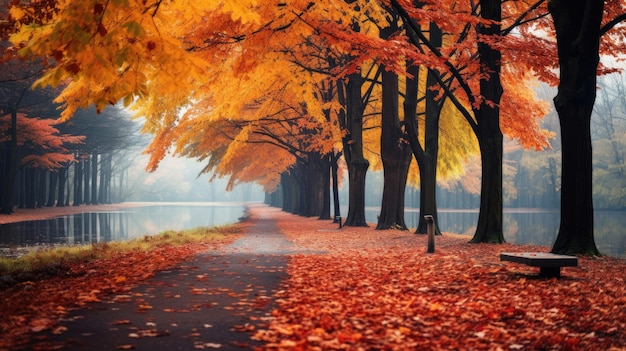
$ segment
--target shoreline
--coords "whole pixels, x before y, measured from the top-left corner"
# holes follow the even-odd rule
[[[54,207],[44,207],[32,209],[22,208],[15,208],[13,214],[0,214],[0,225],[4,224],[34,220],[43,220],[61,216],[89,212],[95,212],[110,211],[139,206],[141,205],[138,203],[118,203],[114,204],[107,204],[89,205]]]

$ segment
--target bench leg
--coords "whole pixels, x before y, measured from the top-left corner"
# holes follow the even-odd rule
[[[553,277],[560,278],[560,268],[562,267],[540,267],[540,276],[545,277]]]

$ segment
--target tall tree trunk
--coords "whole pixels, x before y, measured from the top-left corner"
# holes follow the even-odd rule
[[[107,204],[111,204],[111,194],[112,172],[113,168],[112,167],[112,160],[113,156],[111,152],[109,152],[104,159],[103,165],[104,171],[104,177],[100,180],[105,182],[104,191],[104,199],[103,203]]]
[[[82,181],[83,177],[82,172],[82,162],[79,158],[74,165],[74,191],[73,206],[79,206],[82,202]]]
[[[299,198],[300,194],[297,187],[296,188],[293,170],[290,170],[288,174],[284,175],[285,178],[283,186],[284,191],[283,194],[283,205],[282,209],[288,213],[297,214],[299,210],[298,206],[299,202]]]
[[[365,216],[365,181],[370,162],[363,156],[363,141],[362,137],[364,104],[361,94],[361,89],[365,81],[359,72],[349,75],[347,84],[341,84],[338,88],[340,101],[344,108],[343,114],[345,119],[342,123],[342,127],[346,130],[346,134],[343,139],[344,155],[348,167],[349,195],[349,207],[345,225],[350,226],[368,226]]]
[[[102,155],[101,159],[100,174],[100,178],[98,198],[98,203],[107,203],[108,199],[107,188],[107,183],[111,180],[107,177],[109,177],[109,173],[107,170],[107,165],[109,157],[108,153]]]
[[[98,154],[94,152],[91,157],[91,163],[92,161],[91,168],[91,203],[94,204],[98,204],[97,187],[98,169]]]
[[[91,172],[90,168],[91,164],[90,157],[91,156],[87,155],[83,162],[83,177],[84,175],[83,184],[84,189],[83,192],[83,202],[87,205],[91,203],[90,199],[91,191],[90,186]]]
[[[477,134],[481,157],[482,169],[480,204],[478,224],[474,235],[470,242],[473,243],[504,243],[503,228],[502,178],[503,138],[499,126],[498,119],[494,112],[488,114],[486,110],[480,112],[482,115],[482,120],[478,125],[479,134]]]
[[[15,200],[16,205],[17,203],[18,208],[26,208],[27,201],[26,200],[27,195],[26,192],[26,176],[27,172],[25,168],[23,168],[17,172],[16,177],[17,198]]]
[[[472,108],[477,122],[476,135],[481,153],[482,169],[480,212],[476,231],[470,242],[475,243],[504,243],[503,226],[502,171],[503,139],[499,118],[500,113],[499,108],[500,99],[503,92],[500,79],[501,63],[501,53],[486,43],[478,42],[478,52],[484,77],[480,81],[480,92],[483,99],[478,109]],[[478,25],[477,34],[492,37],[500,36],[501,29],[499,24],[502,18],[501,0],[480,0],[482,18],[495,21],[493,24]]]
[[[67,171],[68,167],[63,167],[59,169],[58,182],[58,186],[57,201],[56,206],[59,207],[63,207],[65,204],[65,189],[67,178]]]
[[[399,114],[399,89],[398,76],[393,72],[387,71],[383,65],[381,68],[382,90],[381,133],[380,145],[384,176],[383,183],[383,190],[380,215],[378,217],[377,230],[384,230],[394,228],[403,230],[407,229],[404,217],[404,203],[406,184],[411,158],[411,150],[406,136],[400,125]],[[386,40],[398,30],[396,14],[390,14],[390,26],[381,30],[380,37]]]
[[[71,186],[68,184],[66,193],[63,201],[63,206],[70,206],[70,201],[73,189],[73,186]],[[70,178],[69,171],[69,165],[68,168],[66,170],[66,174],[65,178],[66,182],[68,182]]]
[[[15,178],[17,170],[17,164],[16,166],[17,159],[16,155],[17,151],[17,110],[12,107],[10,111],[11,115],[11,127],[10,131],[11,135],[11,139],[7,142],[5,172],[6,170],[5,177],[6,183],[3,184],[4,188],[3,194],[4,192],[3,200],[0,212],[4,214],[11,214],[13,211],[13,192],[15,184]]]
[[[312,197],[314,196],[313,181],[313,175],[311,171],[311,166],[304,164],[300,164],[299,169],[299,177],[296,178],[296,186],[300,195],[298,201],[298,206],[297,204],[298,211],[296,214],[307,217],[312,215],[313,209],[311,208],[312,202]]]
[[[591,115],[596,96],[596,74],[599,61],[599,50],[600,28],[603,12],[603,0],[550,0],[548,5],[556,30],[560,72],[560,79],[557,96],[553,100],[559,117],[562,143],[561,204],[560,226],[556,240],[552,248],[552,253],[567,254],[580,254],[599,255],[594,238],[592,182],[592,147],[590,133]]]
[[[319,219],[331,219],[330,211],[331,212],[330,206],[331,198],[331,179],[333,170],[334,150],[324,155],[323,162],[324,173],[323,178],[323,195],[321,212]],[[321,90],[322,98],[324,103],[329,103],[333,100],[335,84],[331,81],[323,81]],[[331,123],[331,113],[330,109],[324,109],[323,111],[327,123]]]
[[[420,210],[420,214],[415,234],[427,234],[427,224],[424,218],[425,215],[433,215],[435,234],[440,235],[441,231],[439,230],[436,202],[436,166],[438,150],[438,138],[439,112],[435,113],[437,109],[432,105],[435,101],[427,101],[425,133],[425,145],[422,149],[418,136],[418,126],[416,113],[417,105],[418,81],[419,68],[409,63],[408,72],[412,77],[407,77],[406,84],[406,91],[404,105],[405,122],[409,144],[419,167],[420,179],[419,204]],[[430,77],[434,73],[428,73]]]
[[[332,155],[328,153],[318,161],[318,165],[317,176],[319,189],[317,198],[319,202],[316,206],[318,210],[319,219],[323,220],[327,220],[331,218],[330,213],[330,202],[331,180],[331,161]]]
[[[333,195],[334,215],[333,215],[335,223],[339,222],[341,217],[340,205],[339,200],[339,195],[338,172],[338,160],[341,156],[341,153],[336,153],[333,151],[331,158],[331,166],[333,189]]]
[[[25,207],[31,209],[36,208],[36,201],[37,197],[36,194],[37,190],[36,181],[38,178],[36,174],[36,169],[29,167],[24,168],[25,177],[25,181],[23,187],[25,195]]]
[[[397,74],[382,69],[382,94],[381,155],[384,170],[383,193],[380,213],[376,229],[381,230],[394,228],[403,230],[407,229],[404,218],[404,202],[406,183],[411,158],[411,154],[407,139],[401,128],[399,119],[398,106],[399,91]]]
[[[418,160],[420,175],[420,218],[416,229],[416,233],[423,234],[427,234],[428,224],[424,217],[425,215],[429,215],[433,216],[433,221],[434,231],[436,235],[441,235],[438,220],[436,197],[437,183],[437,168],[439,140],[439,126],[441,113],[445,99],[437,99],[437,92],[430,89],[429,88],[438,84],[438,80],[439,72],[429,68],[426,81],[425,104],[424,151]],[[429,25],[429,38],[432,45],[437,48],[441,48],[443,36],[441,29],[432,21]]]
[[[322,190],[322,200],[320,214],[319,219],[330,219],[330,177],[331,169],[330,165],[332,161],[332,153],[327,153],[324,157],[322,161],[322,173],[320,176],[322,177],[321,182]]]
[[[37,203],[37,207],[42,208],[46,204],[47,190],[47,178],[49,171],[42,169],[37,169],[38,176]]]
[[[48,196],[48,200],[45,206],[48,207],[52,207],[55,205],[55,201],[57,193],[58,171],[59,170],[54,170],[56,171],[49,172],[49,181]]]

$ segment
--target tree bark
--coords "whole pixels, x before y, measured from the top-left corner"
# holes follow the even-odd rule
[[[37,171],[35,168],[27,167],[23,169],[25,176],[25,180],[22,186],[24,191],[25,197],[25,208],[33,209],[37,207],[37,186],[36,182],[38,179],[37,175]]]
[[[63,167],[59,169],[58,182],[58,191],[56,207],[63,207],[65,204],[65,188],[67,177],[67,167]]]
[[[499,112],[500,99],[503,92],[500,79],[501,63],[501,53],[484,42],[479,42],[478,51],[481,65],[485,78],[480,79],[480,92],[483,99],[478,109],[472,108],[477,122],[476,135],[478,140],[482,163],[481,198],[478,223],[476,231],[470,243],[504,243],[503,226],[502,171],[503,139],[500,127]],[[478,34],[492,37],[500,35],[501,29],[499,24],[502,18],[501,5],[500,0],[480,0],[482,18],[495,21],[491,24],[479,25],[477,29]]]
[[[11,116],[11,127],[10,131],[11,135],[11,139],[7,144],[6,154],[5,175],[4,193],[2,205],[0,212],[4,214],[9,214],[13,213],[13,192],[15,184],[15,178],[17,167],[16,163],[17,157],[16,158],[17,146],[17,110],[13,108],[10,110]]]
[[[595,0],[550,0],[548,6],[555,25],[560,69],[560,79],[557,96],[553,100],[559,117],[562,143],[561,204],[560,226],[556,240],[552,248],[552,253],[567,254],[580,254],[599,255],[594,239],[592,180],[592,147],[590,133],[591,115],[596,96],[596,74],[599,61],[599,50],[600,28],[603,12],[603,1]]]
[[[369,161],[363,157],[363,143],[362,134],[364,105],[361,94],[361,89],[365,81],[358,72],[349,75],[347,84],[342,84],[339,88],[339,98],[344,108],[344,120],[341,125],[346,131],[346,135],[343,139],[344,153],[346,160],[349,175],[348,179],[349,183],[349,205],[348,214],[345,221],[345,225],[350,226],[368,226],[365,216],[365,182]]]
[[[56,171],[52,171],[48,172],[49,174],[48,200],[45,206],[48,207],[53,207],[55,204],[57,186],[58,178],[58,170],[54,170]]]
[[[340,210],[339,195],[338,172],[338,160],[341,154],[337,154],[333,151],[331,158],[331,165],[333,192],[334,217],[334,222],[336,223],[340,221],[341,214]]]
[[[73,206],[79,206],[82,202],[82,181],[83,177],[82,172],[82,160],[77,159],[74,165],[74,189]]]
[[[99,203],[97,194],[98,162],[98,154],[94,152],[91,157],[91,163],[92,161],[91,170],[91,203],[93,204],[97,204]]]
[[[321,187],[320,191],[322,192],[321,197],[322,197],[320,207],[319,219],[324,220],[331,219],[330,210],[330,203],[331,181],[331,163],[332,155],[333,154],[329,153],[323,157],[320,163],[321,165],[321,169],[319,177],[321,178]]]
[[[424,217],[426,215],[433,216],[434,235],[441,235],[438,220],[436,197],[437,184],[437,173],[439,130],[440,117],[445,98],[437,101],[437,92],[429,88],[438,84],[437,76],[439,76],[439,72],[429,68],[426,80],[425,109],[424,146],[422,154],[417,158],[420,172],[420,212],[419,221],[416,229],[416,233],[421,234],[427,234],[428,230],[428,224]],[[435,23],[431,22],[429,26],[429,38],[432,45],[437,48],[441,47],[443,38],[443,34],[441,30]]]
[[[280,184],[283,190],[282,193],[282,204],[281,209],[286,212],[290,213],[294,213],[294,208],[292,204],[296,201],[293,200],[294,193],[293,188],[291,185],[291,181],[290,177],[288,173],[281,173],[281,180]]]
[[[480,204],[479,217],[476,231],[470,243],[504,243],[503,228],[502,176],[503,138],[499,126],[499,122],[495,112],[485,110],[480,112],[483,120],[479,123],[478,127],[479,133],[477,134],[481,157],[482,169]]]
[[[91,164],[90,156],[88,155],[87,155],[83,162],[84,162],[83,169],[83,177],[84,175],[83,184],[84,189],[83,192],[83,202],[88,205],[92,202],[90,200],[91,191],[90,186],[91,172],[90,168]]]
[[[38,184],[37,189],[37,208],[42,208],[46,204],[47,196],[47,178],[49,171],[42,169],[37,169],[39,179],[37,181]]]
[[[397,74],[382,69],[382,91],[381,156],[384,170],[383,193],[380,214],[378,218],[377,230],[395,229],[408,230],[404,218],[404,198],[409,166],[411,159],[411,154],[407,139],[400,125],[398,109],[398,103],[399,91]]]

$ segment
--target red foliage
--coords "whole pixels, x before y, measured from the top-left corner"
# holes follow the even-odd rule
[[[148,252],[139,251],[117,254],[109,258],[80,263],[76,263],[54,268],[56,272],[46,272],[54,275],[47,280],[43,271],[43,279],[34,275],[32,280],[19,283],[0,292],[0,313],[3,317],[0,321],[0,350],[13,349],[17,346],[25,344],[33,333],[55,328],[59,319],[66,315],[70,310],[82,307],[91,302],[98,302],[105,296],[129,291],[135,285],[152,277],[156,272],[174,267],[178,263],[193,256],[197,252],[216,249],[221,245],[235,239],[237,235],[229,235],[225,240],[179,246],[164,246]],[[100,244],[103,249],[107,244]]]
[[[312,349],[365,349],[404,350],[477,349],[572,350],[623,349],[626,345],[626,261],[613,258],[579,258],[579,267],[563,269],[563,279],[538,279],[537,268],[499,261],[499,251],[547,251],[547,248],[524,245],[467,244],[469,237],[446,233],[437,239],[436,254],[426,254],[426,237],[399,231],[377,231],[365,228],[346,228],[338,232],[335,225],[324,225],[320,221],[281,214],[281,229],[301,248],[329,251],[325,255],[294,255],[288,270],[290,277],[278,297],[278,307],[273,313],[274,319],[269,329],[257,331],[256,338],[267,341],[269,349],[307,350]]]
[[[62,167],[64,163],[74,160],[72,152],[68,149],[68,145],[83,143],[85,136],[75,136],[67,134],[60,134],[58,129],[54,127],[60,122],[58,120],[29,117],[21,113],[17,113],[17,143],[19,166],[23,167],[25,166],[49,170],[53,170]],[[11,115],[0,116],[0,142],[5,142],[10,141]]]
[[[251,219],[258,218],[259,212],[278,219],[281,231],[304,253],[292,255],[288,269],[289,277],[276,294],[276,305],[267,328],[257,330],[254,337],[267,343],[262,349],[316,350],[341,349],[428,350],[451,349],[507,350],[623,350],[626,345],[626,261],[621,259],[579,257],[579,267],[563,267],[562,279],[539,279],[536,268],[499,261],[499,252],[548,251],[543,247],[507,244],[467,244],[469,237],[447,233],[436,238],[436,253],[426,255],[426,237],[403,231],[379,231],[369,228],[345,228],[339,231],[336,224],[287,214],[271,208],[251,207]],[[56,321],[70,310],[101,299],[105,294],[121,294],[159,270],[169,268],[200,250],[218,249],[219,243],[160,248],[151,252],[135,252],[97,261],[60,268],[56,278],[21,283],[0,292],[0,349],[10,348],[25,342],[31,333],[47,329],[62,333],[63,327],[55,329]],[[267,303],[266,299],[250,302],[241,297],[243,306]],[[235,327],[247,333],[254,330],[247,325]],[[196,279],[205,279],[199,271]],[[200,345],[209,348],[222,345]]]

